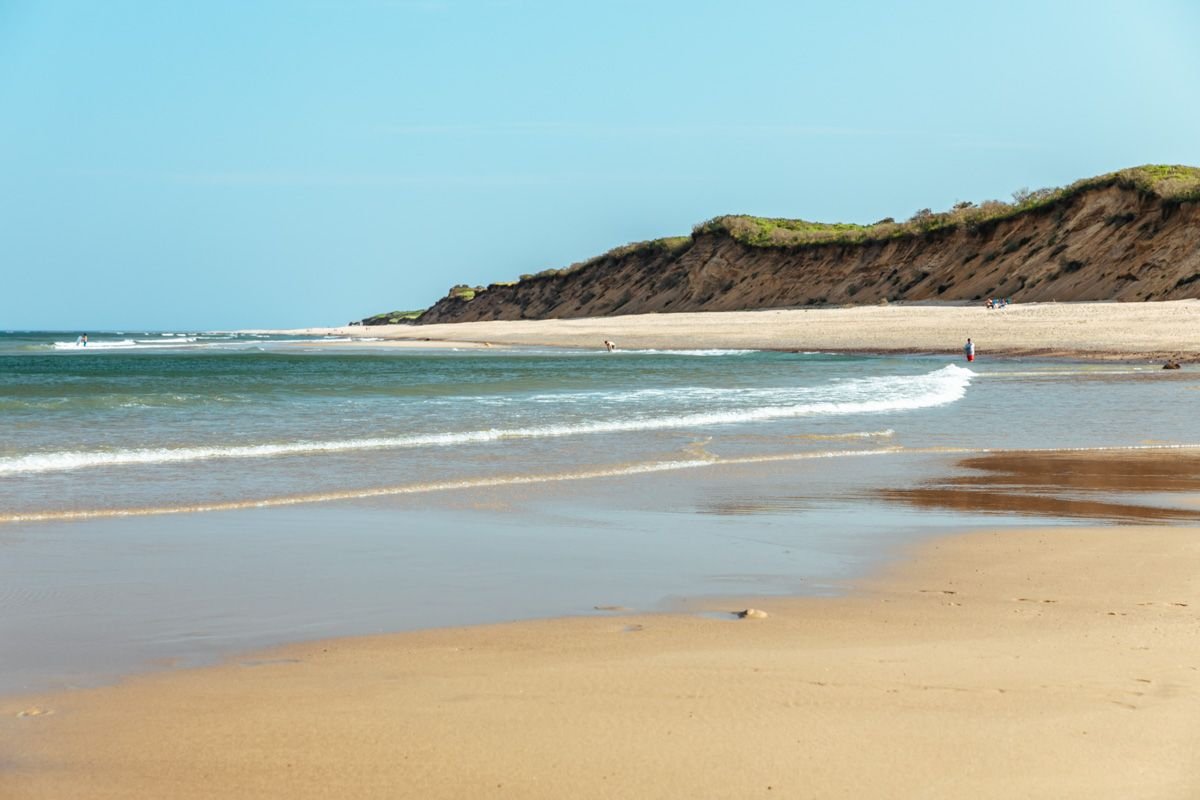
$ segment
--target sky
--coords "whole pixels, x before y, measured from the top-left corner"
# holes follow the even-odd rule
[[[1200,163],[1200,2],[1009,0],[1005,3],[646,0],[0,0],[0,330],[230,329],[341,324],[379,312],[427,307],[455,284],[486,284],[580,261],[627,242],[684,234],[703,220],[730,213],[866,223],[965,200],[1006,199],[1019,187],[1040,188],[1143,163]]]

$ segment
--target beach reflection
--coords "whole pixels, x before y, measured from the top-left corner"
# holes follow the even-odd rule
[[[1149,451],[1111,451],[1090,453],[1068,452],[1053,453],[1011,452],[981,455],[961,460],[954,466],[968,472],[928,481],[917,487],[885,489],[878,492],[883,498],[921,508],[973,512],[1049,516],[1107,521],[1200,521],[1194,495],[1200,492],[1200,454],[1193,452]]]

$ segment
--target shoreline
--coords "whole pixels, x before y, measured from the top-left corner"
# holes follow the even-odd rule
[[[1183,796],[1200,785],[1193,755],[1200,742],[1200,664],[1193,644],[1200,605],[1200,528],[1117,526],[971,532],[928,540],[838,598],[755,598],[766,619],[734,619],[734,602],[697,601],[693,613],[577,617],[307,642],[244,655],[219,666],[134,676],[113,687],[0,699],[0,740],[8,753],[0,784],[11,797],[66,796],[88,787],[87,796],[319,796],[335,784],[357,796],[453,797],[506,792],[520,797],[750,794],[987,797]]]
[[[1146,303],[1030,303],[990,311],[980,306],[891,304],[878,306],[658,314],[613,317],[456,323],[452,324],[320,327],[274,331],[278,333],[346,336],[357,340],[355,347],[406,341],[414,346],[540,346],[603,349],[603,340],[614,339],[619,349],[711,349],[715,348],[885,354],[958,354],[967,336],[975,339],[980,357],[996,356],[1059,359],[1199,362],[1200,354],[1200,299]],[[376,343],[360,341],[371,338],[385,339]]]

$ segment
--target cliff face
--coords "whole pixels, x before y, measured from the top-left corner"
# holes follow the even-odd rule
[[[991,296],[1012,297],[1015,301],[1160,300],[1200,297],[1200,201],[1168,201],[1157,195],[1117,184],[1085,191],[1005,219],[858,244],[821,243],[784,246],[745,244],[724,231],[698,233],[677,247],[653,246],[626,248],[567,272],[529,278],[512,285],[492,285],[469,300],[446,297],[420,316],[421,324],[500,319],[563,318],[658,312],[712,311],[907,300],[979,301]]]

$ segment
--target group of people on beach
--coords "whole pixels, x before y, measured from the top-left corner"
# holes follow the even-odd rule
[[[988,310],[1004,308],[1011,303],[1011,298],[995,298],[989,297],[986,303],[986,307]]]

